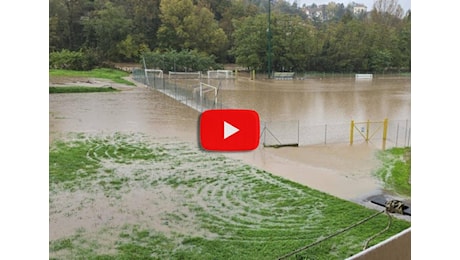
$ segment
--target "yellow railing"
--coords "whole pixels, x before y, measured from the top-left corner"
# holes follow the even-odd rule
[[[371,140],[380,129],[383,128],[382,143],[382,149],[385,150],[386,148],[387,135],[388,127],[388,119],[384,119],[383,121],[377,121],[373,122],[369,120],[368,120],[364,122],[356,122],[352,119],[350,126],[350,145],[353,145],[354,141],[354,130],[356,129],[366,142],[367,143]],[[378,124],[378,127],[372,131],[371,130],[371,124]],[[365,128],[364,126],[360,129],[357,128],[357,125],[365,125]]]

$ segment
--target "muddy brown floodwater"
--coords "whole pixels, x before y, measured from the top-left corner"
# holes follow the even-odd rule
[[[282,121],[297,120],[304,124],[349,124],[350,120],[382,120],[386,118],[393,120],[410,120],[411,88],[409,77],[378,77],[371,80],[357,81],[353,78],[311,79],[288,81],[251,80],[244,78],[234,80],[209,83],[216,85],[220,84],[220,100],[226,107],[255,109],[263,121]],[[188,107],[173,99],[139,84],[135,88],[112,83],[113,87],[121,89],[121,92],[72,94],[53,94],[49,96],[49,120],[50,142],[70,132],[99,133],[130,132],[140,132],[155,138],[172,137],[197,144],[197,129],[199,112]],[[239,159],[275,174],[347,200],[358,201],[368,196],[380,193],[383,186],[371,173],[379,167],[379,161],[375,157],[376,147],[362,142],[352,146],[346,143],[339,144],[321,144],[297,147],[271,148],[260,147],[254,151],[241,153],[225,153],[229,157]]]

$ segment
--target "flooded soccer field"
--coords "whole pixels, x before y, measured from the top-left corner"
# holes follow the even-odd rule
[[[278,139],[284,135],[294,140],[299,137],[301,146],[296,148],[286,147],[279,149],[260,148],[251,152],[226,154],[282,176],[346,199],[358,198],[365,194],[378,192],[380,184],[369,173],[379,165],[373,153],[380,148],[380,132],[368,144],[357,133],[353,147],[349,145],[350,121],[382,120],[387,117],[390,121],[402,121],[401,125],[406,124],[411,119],[410,100],[410,77],[399,77],[389,76],[357,81],[353,78],[319,78],[289,81],[250,80],[245,78],[234,80],[209,80],[210,84],[220,87],[219,94],[219,102],[229,108],[243,108],[256,110],[259,114],[262,122],[268,122],[271,132],[277,135],[276,128],[280,129]],[[175,137],[197,145],[198,112],[157,91],[146,88],[141,83],[140,87],[130,87],[120,86],[121,92],[112,93],[58,94],[50,95],[50,140],[68,132],[101,133],[128,132],[137,132],[144,133],[154,138]],[[331,144],[323,142],[325,134],[324,126],[328,127],[328,139],[334,137],[332,132],[335,126],[335,134],[340,136],[340,141]],[[312,145],[302,145],[302,141],[313,136],[318,140]],[[267,133],[261,140],[268,138],[272,137]],[[399,134],[400,140],[404,134]]]
[[[337,229],[337,225],[344,227],[372,213],[354,203],[347,204],[343,199],[358,202],[367,196],[381,192],[382,186],[371,173],[380,165],[375,156],[378,146],[358,141],[351,147],[347,142],[309,145],[297,147],[270,148],[261,146],[254,151],[237,153],[206,153],[198,149],[197,138],[199,112],[157,91],[140,84],[135,87],[113,84],[120,92],[96,93],[51,94],[49,98],[50,162],[50,252],[55,258],[107,256],[132,257],[132,251],[141,252],[139,256],[168,257],[209,258],[230,259],[233,253],[245,255],[256,250],[261,255],[248,257],[255,259],[275,258]],[[220,86],[219,101],[227,107],[255,109],[263,122],[286,122],[297,121],[301,125],[345,124],[349,130],[349,120],[410,120],[410,78],[387,77],[357,82],[351,78],[311,79],[288,81],[276,81],[240,79],[208,83]],[[340,258],[361,251],[362,243],[376,231],[369,229],[331,242],[313,252],[318,255],[332,253]],[[395,222],[388,236],[404,229],[409,225],[405,222]],[[352,215],[345,223],[335,218],[345,211]],[[373,225],[383,229],[387,222],[382,215]],[[341,198],[325,197],[315,189]],[[64,176],[60,171],[72,173]],[[372,243],[383,240],[383,236]],[[200,252],[208,252],[204,257]]]
[[[221,100],[228,107],[237,107],[248,108],[256,110],[264,121],[282,121],[299,120],[303,123],[313,124],[331,124],[348,122],[352,120],[362,121],[367,120],[380,120],[387,118],[394,120],[403,120],[410,119],[410,77],[378,77],[368,80],[364,79],[358,80],[349,77],[329,78],[317,78],[298,80],[260,80],[256,81],[245,79],[234,82],[222,81]],[[219,85],[219,81],[213,81],[212,85]]]

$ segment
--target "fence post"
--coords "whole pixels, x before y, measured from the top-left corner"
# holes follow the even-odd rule
[[[410,136],[411,134],[411,128],[408,128],[408,136],[407,145],[405,146],[411,146],[410,142],[411,142]]]
[[[350,145],[353,145],[353,136],[354,124],[354,120],[351,121],[350,130]]]
[[[370,124],[370,120],[367,120],[366,129],[366,143],[368,143],[369,139],[369,132]]]
[[[325,135],[324,144],[327,144],[327,124],[325,124]]]
[[[388,125],[388,120],[389,119],[385,118],[383,124],[383,135],[382,146],[382,150],[385,150],[386,148],[387,131]]]
[[[405,130],[405,134],[404,145],[408,144],[407,143],[408,129],[408,121],[406,118]]]
[[[297,121],[298,125],[298,130],[297,128],[298,132],[298,138],[297,145],[300,146],[300,121],[298,120],[297,119],[298,123]]]

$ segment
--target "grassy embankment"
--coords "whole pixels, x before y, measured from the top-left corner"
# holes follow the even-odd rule
[[[401,195],[410,197],[411,193],[411,186],[409,182],[411,173],[410,146],[405,148],[393,148],[388,150],[382,151],[378,153],[378,157],[382,162],[382,167],[375,174],[385,183],[385,188],[398,194]]]
[[[169,140],[155,143],[136,134],[118,134],[93,138],[79,133],[65,141],[57,141],[51,145],[49,154],[50,220],[50,230],[54,229],[53,223],[62,218],[67,219],[75,226],[83,225],[71,234],[63,235],[50,241],[50,258],[101,259],[273,259],[325,237],[376,213],[376,211],[337,198],[284,179],[219,154],[206,153],[188,144]],[[384,213],[367,222],[296,255],[292,259],[343,259],[360,251],[366,240],[386,227],[388,221]],[[390,229],[370,242],[371,246],[409,227],[409,222],[394,219]],[[96,214],[107,211],[112,213],[108,216]]]
[[[101,92],[114,92],[118,91],[117,89],[110,87],[95,87],[75,86],[67,86],[65,87],[49,87],[49,92],[50,94],[61,93],[82,93]]]
[[[49,76],[59,78],[59,77],[92,78],[107,79],[112,81],[116,83],[124,84],[134,86],[135,84],[127,80],[123,79],[123,77],[129,76],[129,73],[124,71],[113,69],[102,68],[98,69],[95,69],[88,71],[60,70],[62,69],[49,69]]]

